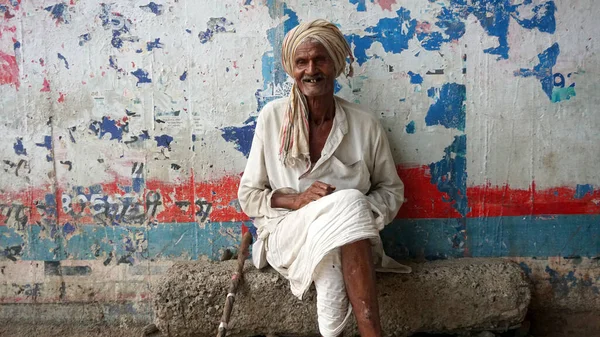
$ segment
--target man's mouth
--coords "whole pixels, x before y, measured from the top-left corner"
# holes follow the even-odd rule
[[[324,79],[323,75],[318,77],[310,78],[303,78],[302,81],[306,83],[317,83]]]

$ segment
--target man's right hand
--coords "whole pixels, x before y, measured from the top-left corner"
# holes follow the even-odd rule
[[[283,194],[275,193],[271,199],[271,207],[278,208],[285,208],[293,210],[299,209],[311,202],[330,194],[335,191],[336,187],[320,181],[315,181],[309,188],[302,192],[297,194]]]
[[[294,209],[299,209],[303,207],[310,202],[315,201],[323,197],[332,193],[336,188],[335,186],[327,184],[323,182],[319,181],[315,181],[310,187],[303,192],[297,195],[296,202],[296,208]]]

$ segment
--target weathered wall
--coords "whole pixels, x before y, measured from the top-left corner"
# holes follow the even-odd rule
[[[268,101],[286,95],[291,85],[279,62],[282,36],[298,22],[324,16],[339,25],[356,54],[355,77],[338,79],[338,95],[363,104],[379,116],[388,133],[399,172],[406,185],[407,203],[383,234],[389,253],[396,258],[437,259],[467,256],[513,257],[536,282],[539,304],[578,309],[600,308],[600,149],[600,107],[599,2],[592,0],[445,0],[441,1],[359,0],[319,1],[242,0],[212,1],[170,0],[113,2],[0,0],[0,155],[1,162],[0,197],[0,302],[10,303],[145,302],[151,282],[175,261],[218,257],[223,249],[233,246],[249,223],[236,201],[237,182],[246,162],[258,110]]]

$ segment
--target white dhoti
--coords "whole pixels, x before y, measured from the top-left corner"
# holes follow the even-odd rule
[[[292,293],[301,299],[313,281],[315,282],[320,332],[324,337],[337,336],[342,332],[351,314],[351,310],[345,288],[341,266],[340,246],[365,239],[371,239],[376,266],[387,271],[406,272],[411,270],[384,255],[379,232],[381,226],[376,225],[374,210],[367,198],[359,190],[341,190],[324,197],[284,216],[276,227],[269,235],[266,246],[266,259],[272,267],[289,280]]]

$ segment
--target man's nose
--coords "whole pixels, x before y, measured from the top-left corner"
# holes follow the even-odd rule
[[[309,61],[308,64],[306,71],[306,73],[310,75],[312,74],[316,74],[317,72],[317,67],[315,62],[313,61]]]

